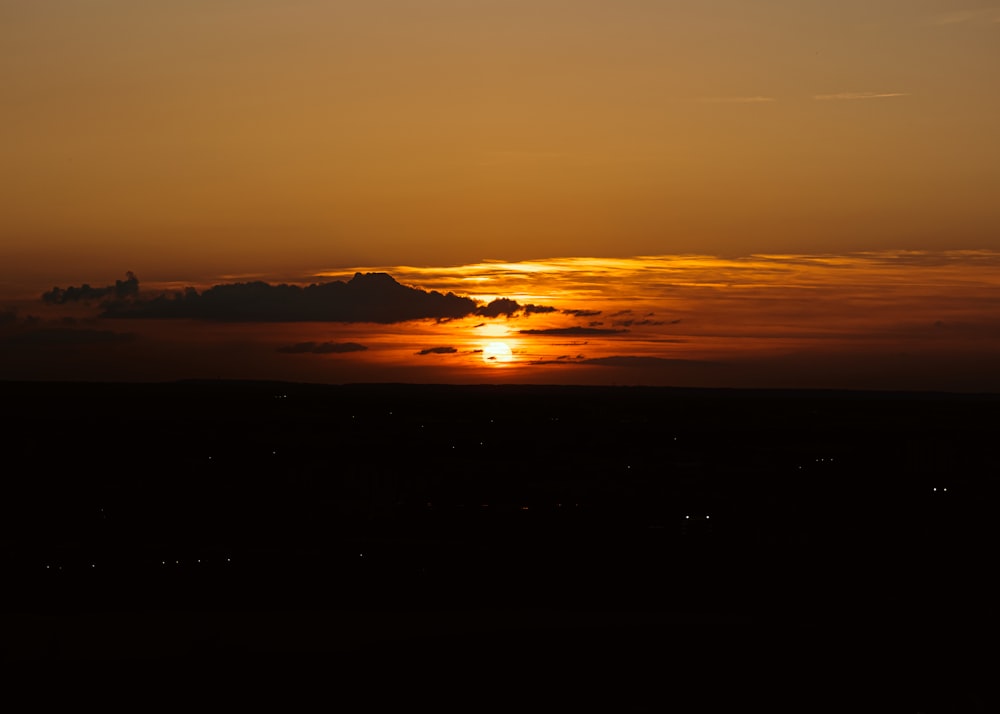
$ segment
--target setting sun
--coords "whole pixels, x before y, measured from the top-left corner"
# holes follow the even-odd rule
[[[484,346],[483,351],[483,360],[486,362],[510,362],[513,358],[511,349],[505,342],[492,342]]]

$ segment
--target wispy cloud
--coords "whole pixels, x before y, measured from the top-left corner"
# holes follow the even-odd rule
[[[909,96],[909,93],[897,92],[841,92],[841,93],[813,95],[815,100],[824,101],[854,100],[875,99],[891,98]]]

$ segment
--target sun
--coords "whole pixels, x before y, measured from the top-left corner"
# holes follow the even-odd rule
[[[492,342],[485,345],[482,352],[484,362],[491,363],[510,362],[513,358],[511,349],[505,342]]]

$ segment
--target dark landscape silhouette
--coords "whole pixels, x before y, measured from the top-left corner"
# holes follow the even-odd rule
[[[5,383],[3,557],[8,571],[4,615],[11,624],[3,655],[11,665],[161,667],[200,662],[218,667],[300,672],[330,666],[359,677],[400,670],[425,681],[439,665],[474,677],[513,660],[567,702],[601,696],[625,706],[653,706],[672,687],[675,698],[734,703],[772,688],[793,700],[841,682],[818,701],[850,706],[865,690],[932,711],[934,702],[979,706],[986,663],[974,653],[996,641],[997,593],[991,566],[997,541],[997,395],[527,386],[349,385],[193,381],[174,383]],[[631,686],[562,691],[555,681],[599,676]]]

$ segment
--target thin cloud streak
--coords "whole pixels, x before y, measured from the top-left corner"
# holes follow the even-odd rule
[[[856,100],[893,98],[909,96],[909,93],[895,92],[844,92],[840,93],[814,95],[814,99],[820,101],[831,101]]]

